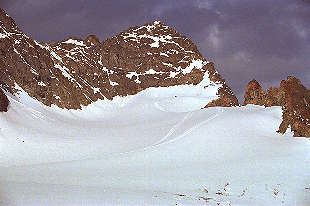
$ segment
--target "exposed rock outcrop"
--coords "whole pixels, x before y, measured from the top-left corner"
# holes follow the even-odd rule
[[[244,98],[245,100],[242,105],[252,104],[256,105],[267,106],[265,107],[276,106],[282,106],[284,103],[284,90],[281,88],[270,88],[266,91],[264,91],[259,83],[254,79],[248,83],[245,93]]]
[[[281,81],[280,89],[284,90],[285,96],[285,101],[283,107],[282,105],[283,111],[283,120],[279,128],[279,133],[285,133],[285,132],[289,126],[294,133],[294,136],[300,137],[310,137],[310,90],[303,86],[300,80],[296,78],[292,77],[288,77],[287,81]]]
[[[265,105],[266,103],[266,94],[263,90],[260,84],[254,79],[248,83],[245,93],[244,98],[245,100],[243,104],[242,105],[252,104],[259,105]]]
[[[239,103],[237,98],[229,87],[225,84],[225,80],[221,77],[217,71],[215,70],[214,63],[210,63],[211,65],[209,72],[210,80],[214,82],[223,82],[223,84],[221,88],[219,88],[218,92],[219,98],[215,100],[214,100],[206,105],[205,108],[210,107],[219,106],[228,107],[235,106],[239,106]]]
[[[237,99],[224,80],[216,71],[213,63],[206,61],[196,47],[190,40],[173,29],[158,21],[139,27],[132,27],[100,43],[99,39],[94,35],[89,35],[85,40],[74,37],[69,38],[60,42],[50,43],[39,43],[27,36],[17,27],[15,23],[4,11],[0,9],[0,80],[2,88],[15,95],[20,87],[33,98],[48,106],[54,104],[62,108],[73,109],[78,109],[100,99],[112,99],[116,96],[125,96],[135,94],[150,87],[168,87],[178,85],[197,85],[204,79],[208,79],[206,87],[216,85],[218,98],[206,106],[234,106],[238,105]]]
[[[8,111],[9,101],[7,97],[2,90],[1,88],[0,90],[0,112],[6,112]]]
[[[295,77],[289,76],[286,80],[282,80],[279,88],[271,88],[264,92],[256,80],[252,80],[248,85],[244,96],[245,100],[243,105],[251,104],[262,105],[267,107],[272,106],[282,106],[283,114],[282,113],[283,120],[279,128],[278,133],[285,133],[289,127],[294,132],[294,136],[299,137],[310,137],[310,91],[306,87],[302,85],[301,81]]]

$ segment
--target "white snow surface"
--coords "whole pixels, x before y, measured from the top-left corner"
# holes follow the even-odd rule
[[[80,41],[72,39],[69,39],[66,41],[62,43],[73,44],[80,46],[84,46],[86,45],[82,42],[84,41]]]
[[[0,33],[0,38],[6,38],[11,34],[9,33],[4,30],[1,31],[5,33]]]
[[[189,88],[179,86],[166,88],[150,88],[133,96],[117,97],[110,101],[98,101],[80,110],[64,110],[55,106],[47,107],[28,96],[21,88],[15,85],[21,92],[16,96],[9,95],[10,104],[8,112],[0,114],[0,205],[13,206],[105,205],[201,205],[264,206],[285,205],[310,206],[310,179],[310,141],[304,138],[293,138],[290,132],[283,135],[275,133],[281,121],[281,107],[266,108],[252,105],[241,107],[200,109],[214,98],[212,91],[204,94],[193,85]]]
[[[59,61],[63,62],[62,61],[62,58],[58,56],[55,52],[52,51],[50,52],[52,56],[53,57]]]
[[[59,65],[60,64],[55,64],[54,67],[60,70],[61,70],[61,71],[63,75],[64,76],[70,80],[71,81],[75,81],[73,77],[72,79],[72,76],[68,73],[69,69],[67,67]]]
[[[143,39],[151,39],[153,42],[148,45],[151,47],[159,48],[160,46],[160,44],[173,44],[177,45],[180,49],[184,50],[177,42],[173,41],[173,37],[170,35],[156,35],[156,36],[149,34],[138,34],[137,32],[142,29],[145,28],[149,31],[155,30],[157,25],[161,23],[159,21],[155,21],[153,25],[142,26],[128,33],[124,33],[123,37],[126,43],[127,40],[134,41],[140,43],[140,40]],[[166,26],[162,26],[162,28],[169,28]]]

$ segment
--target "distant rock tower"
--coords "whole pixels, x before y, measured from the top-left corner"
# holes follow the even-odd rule
[[[245,100],[243,105],[251,104],[262,105],[267,107],[272,106],[282,106],[283,112],[283,120],[279,128],[278,132],[285,133],[289,127],[294,132],[294,136],[301,137],[310,137],[310,91],[306,87],[302,85],[301,81],[295,77],[289,76],[286,80],[282,80],[279,88],[271,88],[264,92],[256,80],[252,80],[248,85],[244,96]]]

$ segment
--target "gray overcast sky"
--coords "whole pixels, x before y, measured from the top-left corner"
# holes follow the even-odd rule
[[[160,20],[190,38],[198,47],[206,59],[216,63],[217,69],[238,96],[242,96],[247,83],[254,78],[260,82],[264,88],[272,86],[279,86],[280,81],[290,75],[300,78],[306,87],[310,88],[310,0],[196,0],[87,0],[64,1],[60,0],[46,0],[42,1],[32,0],[0,0],[0,5],[15,21],[21,29],[31,37],[37,40],[46,42],[57,41],[73,36],[84,38],[89,34],[95,34],[102,40],[110,37],[131,26],[142,25],[156,20]]]

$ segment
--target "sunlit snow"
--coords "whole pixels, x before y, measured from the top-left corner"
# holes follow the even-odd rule
[[[60,70],[65,77],[72,81],[74,80],[68,72],[70,70],[64,66],[58,65],[60,64],[55,64],[54,67]]]
[[[49,53],[53,56],[51,57],[53,57],[58,60],[62,62],[62,58],[58,56],[55,52],[54,53],[53,51]]]
[[[28,96],[20,87],[16,86],[21,92],[16,96],[9,95],[10,104],[8,113],[0,113],[0,203],[7,206],[28,205],[138,205],[229,205],[235,206],[244,205],[252,206],[289,205],[307,206],[310,202],[309,188],[310,180],[310,141],[303,138],[293,138],[291,132],[281,136],[275,132],[280,124],[282,111],[280,107],[267,108],[250,105],[244,107],[200,109],[201,107],[216,97],[209,91],[204,94],[200,86],[210,83],[207,77],[195,90],[193,84],[191,89],[179,86],[164,88],[150,88],[132,96],[116,97],[112,100],[97,101],[79,110],[64,110],[55,106],[47,107]]]
[[[7,36],[1,33],[0,34],[0,38],[6,38]]]
[[[73,44],[80,46],[84,46],[86,45],[82,42],[84,41],[80,41],[72,39],[69,39],[66,41],[62,43]]]

